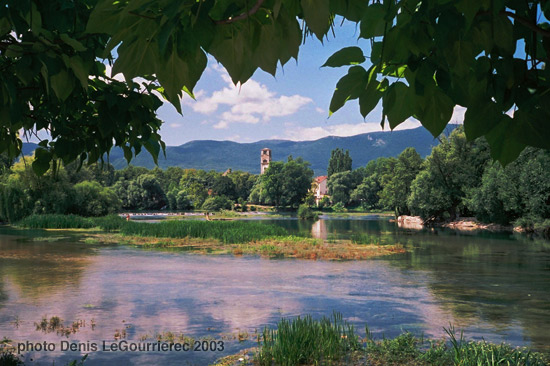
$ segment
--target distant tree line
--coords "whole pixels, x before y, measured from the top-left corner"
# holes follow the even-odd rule
[[[142,167],[129,166],[121,170],[115,170],[111,164],[93,164],[79,168],[72,164],[65,167],[53,163],[52,169],[42,176],[37,176],[30,165],[34,159],[27,157],[14,164],[8,159],[0,159],[0,221],[14,222],[28,215],[52,213],[63,214],[75,214],[83,216],[100,216],[121,211],[168,210],[200,210],[213,211],[234,209],[245,211],[248,203],[273,205],[280,207],[297,207],[308,195],[313,175],[308,163],[299,158],[295,159],[289,157],[287,162],[272,162],[266,173],[260,176],[240,171],[230,171],[224,173],[176,167],[147,169]]]
[[[503,168],[499,163],[493,161],[487,142],[483,138],[467,142],[463,128],[456,128],[448,138],[442,136],[438,145],[434,147],[428,157],[424,159],[412,148],[407,148],[396,158],[380,158],[371,161],[365,166],[355,170],[350,169],[332,174],[327,182],[332,205],[359,206],[366,210],[380,209],[394,211],[396,215],[410,214],[419,216],[428,221],[452,220],[458,217],[475,217],[481,221],[507,225],[514,224],[530,228],[550,228],[550,151],[530,148],[524,151],[517,160]]]

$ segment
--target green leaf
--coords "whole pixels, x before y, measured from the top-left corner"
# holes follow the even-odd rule
[[[496,127],[492,129],[489,133],[485,135],[486,139],[490,146],[491,150],[490,152],[493,159],[497,160],[504,166],[515,160],[524,149],[526,145],[520,142],[517,138],[518,126],[518,122],[509,117],[508,115],[504,114]]]
[[[87,91],[88,83],[89,72],[86,68],[82,60],[79,56],[73,56],[68,59],[67,66],[71,68],[71,69],[75,75],[79,80],[83,88]]]
[[[117,48],[118,57],[113,66],[112,75],[122,73],[127,81],[131,80],[135,77],[154,74],[159,69],[157,61],[160,58],[158,45],[154,36],[157,30],[153,24],[145,23],[140,30],[143,35],[148,33],[148,36],[143,36],[136,39],[131,42],[125,42]]]
[[[69,37],[67,34],[64,33],[60,35],[60,39],[64,42],[70,46],[76,51],[81,52],[86,51],[87,48],[81,43],[77,40]]]
[[[3,36],[11,31],[12,27],[10,22],[7,17],[1,17],[0,20],[0,36]]]
[[[191,92],[206,67],[207,59],[203,51],[198,47],[194,53],[190,50],[187,61],[178,54],[177,49],[174,49],[167,60],[162,64],[163,59],[160,60],[161,66],[157,73],[158,79],[164,89],[164,93],[173,106],[181,113],[181,103],[180,98],[182,94],[184,87]]]
[[[358,98],[362,94],[366,87],[368,79],[368,75],[365,69],[360,66],[353,66],[348,70],[348,74],[342,77],[338,82],[332,98],[329,109],[329,115],[331,115],[339,109],[349,100]]]
[[[331,12],[341,16],[352,22],[357,22],[361,21],[361,19],[368,5],[368,2],[361,0],[331,0],[330,4],[331,8]]]
[[[455,104],[453,102],[447,95],[442,92],[440,88],[433,86],[425,89],[425,93],[423,97],[417,97],[417,113],[417,117],[425,128],[432,133],[435,138],[440,135],[451,118]]]
[[[385,23],[386,10],[381,3],[376,3],[367,7],[360,25],[360,37],[368,39],[374,37],[383,36],[386,22]]]
[[[278,23],[273,24],[268,24],[261,26],[259,43],[253,54],[253,59],[258,66],[263,70],[275,76],[279,58],[280,42],[276,35]]]
[[[502,117],[502,112],[496,103],[489,101],[484,101],[468,107],[464,119],[464,128],[467,139],[472,141],[479,137],[483,136],[490,132],[495,126],[497,126]]]
[[[338,51],[329,57],[322,67],[328,66],[329,67],[337,67],[349,65],[359,64],[365,62],[365,58],[362,50],[358,47],[352,46],[354,47],[346,47]]]
[[[158,157],[161,147],[161,146],[158,141],[153,140],[155,139],[149,138],[148,140],[143,143],[143,145],[151,155],[153,159],[155,164],[158,165]]]
[[[493,33],[494,37],[495,45],[508,54],[507,56],[511,56],[514,54],[516,45],[514,37],[514,28],[511,22],[506,15],[497,15],[493,17]]]
[[[131,148],[125,145],[122,146],[122,147],[124,154],[124,156],[128,164],[129,164],[132,159],[133,156]]]
[[[49,169],[52,158],[52,153],[48,150],[41,148],[35,149],[35,159],[32,164],[32,168],[36,175],[41,176]]]
[[[390,127],[392,130],[413,114],[414,108],[414,93],[411,92],[409,87],[401,82],[393,82],[388,88],[383,100],[383,110],[385,115],[386,113]]]
[[[322,41],[323,37],[328,31],[330,27],[330,19],[329,0],[301,0],[301,4],[303,11],[305,20],[308,28],[316,35],[318,39]]]
[[[364,119],[374,108],[375,108],[383,94],[381,89],[382,83],[378,82],[376,78],[377,72],[376,74],[377,66],[372,66],[368,72],[368,79],[366,88],[359,97],[360,112]]]
[[[60,72],[50,78],[51,82],[51,87],[54,91],[59,100],[65,101],[71,93],[74,87],[73,80],[72,78],[66,70],[61,70]]]
[[[518,122],[517,136],[518,140],[524,144],[550,150],[550,130],[549,125],[550,117],[547,109],[536,106],[532,109],[528,109],[526,107],[518,109],[514,114],[514,120]],[[539,105],[549,105],[550,101],[549,97],[545,96],[539,99]]]
[[[467,76],[470,72],[470,66],[475,60],[475,56],[472,43],[463,41],[457,41],[453,43],[452,47],[445,49],[445,57],[453,73],[455,73],[460,76],[464,75]]]

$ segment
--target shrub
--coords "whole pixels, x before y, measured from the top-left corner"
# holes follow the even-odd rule
[[[341,202],[336,202],[332,207],[332,208],[334,212],[343,212],[347,211],[343,203]]]
[[[297,214],[300,219],[312,219],[317,220],[318,216],[309,206],[305,204],[301,204],[298,209],[298,210]]]
[[[228,209],[228,210],[232,209],[233,205],[233,201],[232,201],[228,198],[225,196],[212,196],[208,198],[207,198],[202,205],[201,209],[208,211],[219,211],[223,209]]]

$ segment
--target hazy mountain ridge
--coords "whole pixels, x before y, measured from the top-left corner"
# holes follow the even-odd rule
[[[348,149],[353,160],[353,168],[357,168],[366,164],[371,160],[381,157],[396,156],[408,147],[414,147],[421,156],[425,157],[438,142],[425,128],[421,127],[414,129],[386,132],[373,132],[347,137],[331,136],[311,141],[269,140],[263,140],[251,143],[241,143],[230,141],[200,140],[192,141],[179,146],[167,146],[166,151],[166,158],[161,155],[158,161],[161,168],[172,166],[209,170],[224,171],[228,169],[248,171],[257,175],[260,171],[260,150],[265,147],[272,149],[273,160],[286,160],[289,155],[300,157],[309,162],[316,175],[325,175],[331,151],[336,148]],[[155,165],[150,155],[145,150],[132,160],[132,165],[153,168]],[[111,152],[109,161],[118,169],[124,168],[127,164],[121,149],[115,148]],[[24,148],[25,152],[34,150],[36,144],[24,144],[29,146]],[[445,135],[449,133],[458,125],[448,125]]]

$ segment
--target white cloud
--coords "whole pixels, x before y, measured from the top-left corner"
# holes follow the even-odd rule
[[[182,126],[182,124],[178,123],[170,123],[169,126],[173,128],[178,128]]]
[[[214,91],[210,96],[206,96],[203,90],[199,91],[195,94],[197,101],[193,102],[189,100],[183,102],[187,104],[196,112],[204,114],[212,114],[216,112],[221,108],[227,108],[220,116],[220,121],[213,127],[218,128],[227,128],[230,123],[246,123],[255,124],[261,122],[267,122],[276,117],[288,116],[296,113],[299,109],[308,104],[313,102],[311,98],[305,97],[297,94],[292,96],[278,95],[274,92],[269,90],[267,86],[251,79],[242,85],[240,84],[234,85],[226,71],[217,65],[213,65],[212,69],[217,72],[227,85],[220,90]]]
[[[307,128],[299,127],[292,127],[286,130],[282,136],[275,137],[273,138],[288,139],[297,141],[314,140],[329,136],[338,136],[342,137],[351,136],[364,133],[382,131],[379,123],[358,123],[356,124],[344,124],[320,126]],[[395,129],[398,130],[415,128],[421,125],[417,120],[410,119],[404,122]]]
[[[323,114],[325,113],[325,110],[319,107],[315,107],[317,108],[315,109],[318,113]]]
[[[228,123],[224,121],[221,121],[216,124],[212,126],[214,127],[212,128],[219,129],[227,129],[228,127]]]
[[[458,105],[453,109],[453,114],[449,122],[449,123],[458,124],[463,124],[464,122],[464,117],[466,110],[466,108]]]

